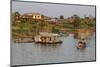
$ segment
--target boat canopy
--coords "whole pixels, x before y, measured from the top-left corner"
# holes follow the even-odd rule
[[[58,34],[45,32],[40,32],[40,34],[39,32],[40,36],[47,36],[48,37],[59,36]]]

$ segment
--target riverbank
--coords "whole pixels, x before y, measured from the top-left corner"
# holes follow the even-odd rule
[[[84,34],[90,34],[91,32],[95,32],[95,27],[93,26],[94,27],[82,25],[80,26],[84,26],[79,28],[74,28],[73,24],[68,23],[66,24],[64,24],[62,23],[58,25],[49,23],[48,22],[44,22],[44,23],[33,24],[27,23],[23,23],[13,24],[12,27],[12,41],[17,43],[21,43],[22,41],[22,43],[26,42],[24,43],[29,42],[34,42],[34,37],[40,33],[38,32],[47,32],[59,34],[61,36],[72,34],[74,34],[76,35],[74,36],[79,38],[81,35],[79,34],[86,33]],[[63,26],[63,25],[67,25],[68,26]],[[89,35],[85,35],[87,36]],[[68,27],[69,26],[71,27]]]

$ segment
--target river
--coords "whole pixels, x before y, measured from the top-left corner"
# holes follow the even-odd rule
[[[78,49],[76,48],[77,44],[77,39],[75,39],[72,35],[68,36],[61,37],[61,40],[64,42],[61,44],[54,44],[48,45],[50,44],[44,45],[32,43],[12,43],[11,47],[12,51],[12,56],[11,54],[12,58],[11,56],[12,63],[10,64],[15,65],[21,65],[34,64],[38,64],[53,63],[68,62],[83,61],[91,61],[95,60],[95,32],[91,37],[90,39],[86,40],[86,46],[88,46],[84,49]]]

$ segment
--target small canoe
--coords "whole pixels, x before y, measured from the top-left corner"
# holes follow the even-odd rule
[[[86,42],[80,41],[79,40],[77,47],[77,48],[82,49],[80,48],[85,48],[86,46]]]

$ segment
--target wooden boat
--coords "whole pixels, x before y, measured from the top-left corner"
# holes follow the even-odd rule
[[[38,36],[37,34],[34,39],[35,43],[48,44],[54,44],[61,43],[63,42],[59,39],[59,35],[54,33],[42,32],[40,32]]]
[[[18,38],[20,39],[13,39],[13,42],[16,43],[30,43],[35,41],[31,38],[22,38],[24,39]]]
[[[77,48],[82,49],[80,48],[85,48],[86,47],[86,43],[84,39],[80,39],[82,40],[79,40],[77,47]]]

